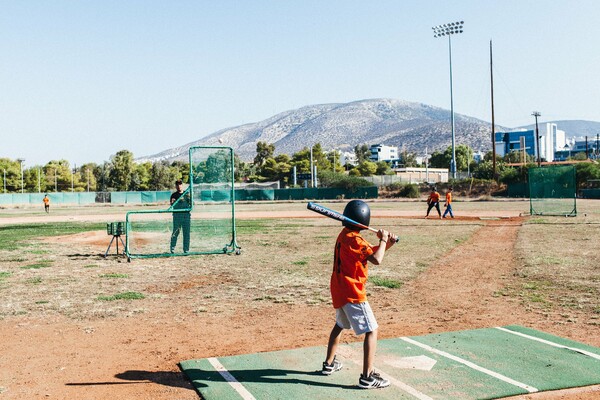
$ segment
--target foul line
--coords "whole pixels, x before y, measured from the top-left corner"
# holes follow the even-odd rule
[[[209,363],[217,370],[220,374],[244,400],[256,400],[254,396],[239,382],[235,378],[232,374],[227,371],[223,365],[215,358],[208,358]]]
[[[416,341],[407,337],[401,337],[400,339],[429,351],[465,365],[471,368],[513,385],[521,388],[531,393],[538,392],[538,389],[529,385],[522,383],[495,372],[453,355]]]
[[[526,338],[532,340],[533,340],[552,346],[559,348],[567,349],[575,352],[583,354],[596,359],[600,360],[600,355],[584,350],[576,348],[563,345],[543,339],[537,337],[514,331],[501,327],[496,327],[496,329]]]

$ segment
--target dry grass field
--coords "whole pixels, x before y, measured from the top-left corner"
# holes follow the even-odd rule
[[[10,399],[56,398],[199,399],[197,394],[176,367],[179,360],[313,346],[325,346],[333,318],[328,287],[333,245],[341,224],[306,210],[306,203],[298,202],[236,203],[238,243],[243,247],[241,255],[217,255],[131,260],[113,255],[102,258],[110,240],[105,223],[124,219],[124,213],[137,207],[53,207],[49,216],[40,208],[0,208],[0,378],[0,397]],[[372,201],[372,225],[398,233],[402,240],[387,253],[383,265],[370,269],[369,298],[380,323],[380,338],[515,324],[519,324],[600,347],[600,275],[597,245],[600,239],[600,201],[579,201],[577,218],[527,216],[528,201],[456,201],[454,220],[424,219],[425,203],[410,201]],[[529,399],[590,399],[600,397],[599,387],[525,396]],[[326,207],[342,211],[344,202],[323,202]],[[361,340],[348,333],[346,341]],[[375,241],[375,235],[367,232],[365,238]]]

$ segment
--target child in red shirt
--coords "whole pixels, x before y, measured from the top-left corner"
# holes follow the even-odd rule
[[[344,227],[336,240],[334,263],[330,283],[333,305],[336,310],[336,322],[330,334],[327,351],[326,359],[323,365],[322,373],[328,375],[342,368],[342,364],[335,356],[343,330],[352,328],[357,335],[365,334],[364,345],[363,371],[359,379],[359,387],[367,389],[387,387],[391,383],[374,371],[373,365],[377,342],[377,333],[378,325],[367,299],[365,285],[368,278],[368,262],[378,266],[383,260],[385,251],[396,243],[397,237],[384,230],[378,230],[379,246],[372,246],[360,236],[360,229],[348,222],[343,222]],[[368,205],[360,200],[353,200],[345,206],[344,215],[368,227],[370,220],[370,210]]]

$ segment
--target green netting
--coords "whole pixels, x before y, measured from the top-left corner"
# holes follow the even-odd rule
[[[563,166],[535,167],[529,169],[530,215],[558,215],[573,216],[577,215],[576,204],[576,181],[575,166]]]
[[[152,210],[129,212],[126,217],[127,229],[126,254],[131,258],[174,256],[192,254],[209,254],[239,252],[240,248],[236,242],[234,193],[233,184],[233,150],[228,147],[192,147],[189,152],[191,181],[183,193],[175,203],[165,210]],[[170,192],[166,200],[170,200]]]

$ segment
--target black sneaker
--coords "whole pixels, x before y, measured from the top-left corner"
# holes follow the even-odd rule
[[[323,361],[322,374],[327,375],[329,375],[333,373],[342,369],[342,363],[336,359],[336,356],[334,356],[334,359],[331,364],[326,364],[328,363],[324,362]]]
[[[384,388],[390,385],[390,382],[386,379],[385,379],[379,374],[373,371],[366,379],[362,374],[360,375],[359,382],[358,386],[364,389]]]

